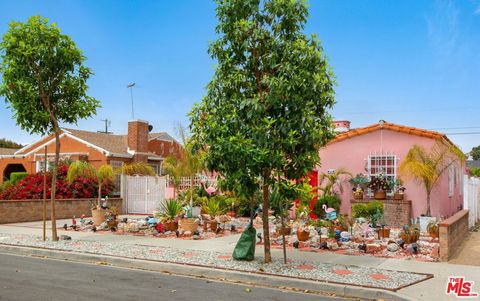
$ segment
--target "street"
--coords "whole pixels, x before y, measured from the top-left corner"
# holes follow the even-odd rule
[[[136,270],[131,270],[99,265],[93,265],[37,258],[0,254],[0,300],[47,300],[51,301],[58,300],[91,300],[199,300],[274,300],[278,301],[287,300],[347,300],[344,299],[255,287],[249,287],[241,285],[214,282],[203,279],[197,279]],[[248,287],[251,291],[247,291]]]

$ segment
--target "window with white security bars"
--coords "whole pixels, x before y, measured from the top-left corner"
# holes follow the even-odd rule
[[[396,180],[397,176],[397,158],[395,154],[373,153],[368,156],[367,163],[367,170],[369,179],[383,175],[388,180]],[[374,193],[369,189],[368,194],[371,195]],[[387,191],[387,193],[391,193],[391,191]]]

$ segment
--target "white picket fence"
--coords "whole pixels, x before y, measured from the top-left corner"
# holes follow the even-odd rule
[[[469,177],[465,175],[464,178],[464,203],[463,205],[464,209],[469,209],[469,228],[474,227],[476,223],[480,220],[480,179],[473,177]]]

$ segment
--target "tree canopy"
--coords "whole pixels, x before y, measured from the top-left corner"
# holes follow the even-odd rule
[[[3,138],[1,139],[0,140],[0,148],[6,148],[19,149],[23,147],[24,146],[20,144],[10,140]]]
[[[480,146],[476,146],[475,148],[474,146],[470,152],[470,156],[471,156],[473,160],[480,160]]]
[[[279,178],[296,180],[305,176],[319,161],[318,150],[333,137],[331,118],[327,111],[334,105],[334,77],[320,43],[315,35],[308,36],[303,32],[308,16],[306,1],[278,0],[218,0],[217,5],[218,24],[215,30],[219,38],[209,46],[209,55],[218,62],[215,73],[207,88],[207,93],[200,104],[196,105],[191,113],[192,130],[195,142],[209,148],[206,160],[208,167],[221,173],[231,185],[254,185],[261,176],[263,195],[265,261],[270,262],[268,223],[269,188]]]
[[[70,37],[61,33],[55,23],[49,23],[48,19],[33,15],[26,23],[12,21],[0,44],[0,55],[1,59],[0,72],[3,78],[0,88],[0,95],[4,96],[8,106],[12,109],[17,125],[29,132],[43,135],[55,133],[55,168],[59,165],[60,149],[60,128],[59,123],[75,123],[80,119],[89,117],[95,114],[100,104],[98,100],[86,94],[88,89],[87,80],[93,74],[90,69],[82,65],[86,59]],[[55,216],[55,200],[57,168],[52,171],[51,205],[52,239],[57,240]]]

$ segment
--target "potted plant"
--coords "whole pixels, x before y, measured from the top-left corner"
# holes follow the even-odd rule
[[[363,200],[364,190],[369,181],[368,176],[367,178],[364,174],[358,173],[355,177],[351,178],[349,182],[351,183],[353,187],[352,187],[354,199],[359,200]]]
[[[97,170],[92,165],[87,162],[78,160],[70,164],[67,174],[67,179],[69,183],[73,183],[76,179],[80,178],[89,179],[96,179],[98,187],[98,196],[96,204],[92,202],[92,217],[94,225],[98,226],[106,221],[106,217],[107,209],[103,207],[101,202],[102,198],[102,187],[111,183],[115,175],[111,165],[103,165]]]
[[[383,174],[379,174],[378,176],[372,176],[370,181],[368,185],[369,188],[373,190],[374,194],[374,199],[379,200],[385,200],[386,198],[386,194],[390,187],[388,180],[387,180]]]
[[[393,189],[393,199],[396,200],[404,200],[404,193],[406,189],[402,184],[402,183],[401,179],[397,179],[399,178],[395,179],[392,179],[390,182],[390,187],[394,188]]]
[[[434,239],[439,237],[439,220],[436,219],[429,222],[427,226],[427,232],[429,233],[430,237],[434,238]]]
[[[400,232],[400,236],[403,241],[407,244],[413,243],[417,241],[419,239],[420,235],[420,231],[417,227],[413,226],[404,226],[403,230]]]
[[[225,202],[229,209],[229,211],[227,213],[228,216],[232,217],[236,217],[235,203],[236,199],[234,197],[230,197],[226,199],[225,198]]]
[[[303,226],[299,226],[299,228],[297,230],[297,237],[299,241],[307,241],[309,239],[310,231],[306,230]]]
[[[162,204],[158,214],[158,217],[163,221],[165,228],[166,231],[176,231],[178,228],[178,224],[177,220],[179,215],[182,213],[183,209],[180,202],[174,199],[170,199],[172,200],[166,200],[164,204]]]
[[[202,208],[212,219],[209,223],[211,231],[214,232],[217,230],[217,222],[216,217],[223,213],[220,204],[214,199],[208,199]]]

